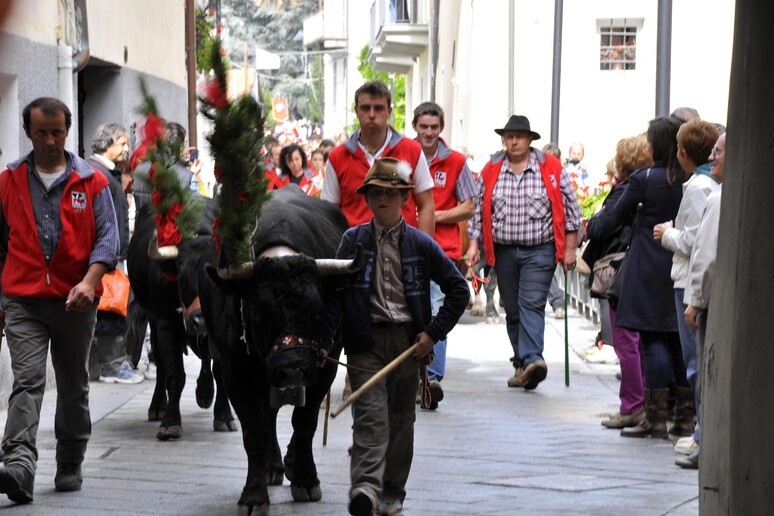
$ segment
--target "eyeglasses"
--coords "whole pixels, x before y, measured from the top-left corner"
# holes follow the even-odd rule
[[[724,153],[724,149],[721,149],[717,147],[714,147],[711,152],[710,157],[714,156],[717,157],[722,156]]]

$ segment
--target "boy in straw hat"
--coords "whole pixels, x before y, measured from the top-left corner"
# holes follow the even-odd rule
[[[413,428],[415,417],[415,398],[419,364],[427,361],[435,343],[452,329],[466,308],[469,294],[465,280],[433,238],[405,223],[401,211],[413,186],[410,179],[411,165],[393,158],[377,158],[357,192],[363,195],[373,217],[371,221],[351,228],[344,234],[336,258],[352,258],[358,245],[362,248],[366,264],[332,302],[329,313],[329,333],[341,323],[342,339],[349,365],[358,367],[349,371],[353,391],[361,386],[377,371],[383,368],[413,344],[418,344],[412,358],[406,360],[354,402],[353,443],[351,462],[350,514],[368,516],[377,511],[381,514],[401,514],[413,453]],[[430,280],[439,284],[446,298],[436,318],[431,317]]]

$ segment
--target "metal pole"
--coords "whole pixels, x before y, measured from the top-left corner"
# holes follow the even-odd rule
[[[561,77],[562,37],[563,25],[563,0],[555,0],[554,27],[553,50],[552,88],[551,107],[551,124],[550,137],[551,141],[558,144],[559,136]]]
[[[670,110],[671,57],[672,10],[672,0],[658,0],[658,9],[657,46],[656,77],[656,97],[655,116],[665,116],[669,114]]]
[[[197,147],[198,138],[197,131],[197,110],[196,87],[196,33],[194,0],[186,0],[185,7],[185,42],[186,58],[187,80],[187,99],[188,121],[188,136],[189,146]]]
[[[508,116],[514,114],[515,106],[514,98],[515,90],[515,62],[515,29],[514,25],[515,9],[515,0],[509,0],[509,15],[508,19],[509,27],[508,80]]]

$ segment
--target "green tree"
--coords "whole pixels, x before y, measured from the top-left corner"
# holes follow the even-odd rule
[[[369,44],[366,44],[361,50],[359,56],[359,63],[358,70],[363,78],[367,81],[379,80],[390,86],[391,82],[391,76],[393,81],[392,94],[393,114],[394,120],[393,125],[397,130],[402,132],[405,128],[406,100],[405,101],[406,81],[406,76],[403,74],[391,74],[376,71],[368,61]],[[347,129],[351,134],[359,128],[359,122],[356,116],[353,121]]]
[[[241,63],[245,52],[251,53],[255,46],[270,52],[279,53],[281,57],[280,69],[271,71],[258,71],[261,75],[261,85],[270,90],[271,95],[287,97],[291,118],[304,118],[319,121],[319,115],[315,118],[315,110],[320,111],[319,106],[313,106],[315,95],[309,91],[311,85],[305,68],[302,33],[303,19],[319,10],[319,0],[229,0],[222,2],[222,22],[224,26],[230,56],[233,61]]]

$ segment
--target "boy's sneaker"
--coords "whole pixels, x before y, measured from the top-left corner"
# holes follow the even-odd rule
[[[135,372],[128,364],[124,364],[118,372],[112,374],[100,375],[99,381],[105,383],[134,384],[142,383],[145,378],[144,376]]]
[[[149,362],[144,373],[144,378],[148,380],[156,380],[157,378],[157,367],[154,362]]]

